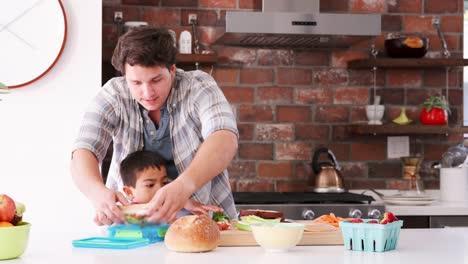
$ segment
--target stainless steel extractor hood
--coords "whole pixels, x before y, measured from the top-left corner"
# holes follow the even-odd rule
[[[226,16],[226,32],[216,42],[216,44],[229,45],[252,46],[325,48],[338,47],[348,47],[357,41],[381,35],[381,14],[354,14],[332,13],[320,13],[319,6],[319,0],[263,0],[263,12],[227,11]]]

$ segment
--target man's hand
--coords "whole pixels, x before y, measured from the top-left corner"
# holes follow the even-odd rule
[[[92,203],[96,209],[96,213],[94,221],[98,225],[109,225],[113,223],[123,223],[124,215],[117,206],[115,202],[119,202],[126,206],[129,203],[120,192],[115,192],[105,187],[100,174],[99,163],[94,153],[86,149],[77,149],[72,153],[71,172],[73,179],[79,188]]]
[[[110,225],[114,223],[120,224],[124,223],[124,215],[120,209],[117,206],[116,202],[121,202],[124,206],[129,204],[123,194],[117,191],[113,191],[107,188],[102,188],[91,197],[93,204],[96,209],[96,213],[94,221],[97,225]]]
[[[185,209],[196,215],[202,214],[206,214],[210,211],[215,212],[223,212],[225,211],[221,208],[213,205],[206,205],[194,200],[190,199],[189,199],[185,205],[184,208]]]
[[[176,219],[178,211],[184,207],[193,191],[194,187],[190,182],[184,181],[182,177],[179,176],[177,179],[158,190],[153,198],[150,202],[148,213],[148,222],[161,223],[166,222],[170,222]]]

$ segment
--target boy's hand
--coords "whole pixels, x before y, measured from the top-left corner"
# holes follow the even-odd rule
[[[206,214],[210,211],[215,212],[221,212],[225,211],[221,208],[213,205],[206,205],[194,200],[190,199],[191,200],[188,200],[184,207],[184,208],[192,213],[197,215],[202,214]]]

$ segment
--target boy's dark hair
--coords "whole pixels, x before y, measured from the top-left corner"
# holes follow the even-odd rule
[[[158,66],[166,66],[169,70],[171,66],[175,64],[176,60],[177,49],[171,35],[167,29],[157,28],[146,26],[141,26],[132,29],[120,37],[113,54],[111,62],[115,69],[125,75],[125,64],[127,63],[132,66],[139,65],[147,67]]]
[[[137,173],[149,168],[156,168],[159,170],[165,167],[166,163],[162,157],[156,153],[149,151],[143,151],[137,151],[130,154],[121,162],[120,167],[120,174],[124,185],[127,186],[135,187],[136,183],[136,178]]]

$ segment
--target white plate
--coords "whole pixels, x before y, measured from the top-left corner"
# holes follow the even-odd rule
[[[435,200],[397,200],[389,199],[391,200],[384,199],[384,201],[386,204],[395,205],[428,205],[432,204]]]
[[[393,200],[414,201],[432,201],[436,199],[436,198],[429,196],[385,196],[384,195],[383,200]]]

